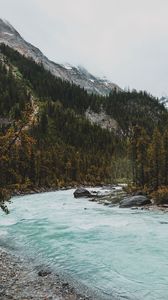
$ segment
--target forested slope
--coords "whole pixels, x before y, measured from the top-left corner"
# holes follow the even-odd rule
[[[134,91],[120,92],[113,91],[108,97],[102,97],[95,95],[88,95],[82,88],[56,78],[42,67],[33,61],[22,56],[7,46],[1,45],[0,50],[0,170],[0,186],[3,195],[4,190],[23,189],[38,187],[45,187],[45,188],[79,184],[99,184],[105,182],[113,182],[118,179],[134,180],[137,185],[148,186],[152,189],[157,189],[162,185],[167,185],[166,165],[167,161],[167,139],[166,135],[167,121],[167,111],[156,99],[145,92],[138,92]],[[109,131],[91,123],[84,117],[87,109],[97,112],[103,111],[116,121],[118,125],[118,131]],[[157,154],[162,164],[162,173],[155,172],[155,177],[159,176],[157,184],[153,184],[154,180],[150,176],[152,168],[148,161],[154,162],[155,149],[158,143],[157,134],[159,135],[159,143],[162,143],[162,152]]]

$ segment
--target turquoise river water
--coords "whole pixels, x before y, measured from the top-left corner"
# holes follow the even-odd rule
[[[105,299],[123,299],[168,300],[168,214],[159,212],[151,212],[138,210],[122,209],[115,207],[111,208],[91,202],[86,199],[74,199],[73,194],[73,190],[67,190],[13,198],[11,204],[9,204],[10,214],[6,215],[0,211],[0,246],[7,247],[17,250],[22,254],[44,261],[51,265],[56,271],[64,272],[88,287],[100,291]]]

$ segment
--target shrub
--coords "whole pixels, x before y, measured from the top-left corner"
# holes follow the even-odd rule
[[[11,197],[10,193],[7,189],[1,188],[0,189],[0,203],[6,201],[8,201]]]
[[[151,195],[153,199],[155,204],[159,205],[164,204],[168,204],[168,188],[167,186],[164,186],[160,187],[156,192],[155,190],[152,194],[151,192]]]

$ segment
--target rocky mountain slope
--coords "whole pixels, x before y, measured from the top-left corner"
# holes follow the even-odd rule
[[[105,96],[109,94],[111,90],[115,89],[117,90],[121,90],[117,85],[105,79],[101,79],[96,77],[91,74],[85,69],[82,67],[75,67],[68,64],[64,65],[55,63],[51,61],[37,48],[24,40],[21,36],[13,27],[10,23],[5,20],[0,19],[0,42],[5,44],[16,50],[25,56],[31,58],[37,63],[42,63],[45,69],[49,70],[55,76],[63,79],[78,85],[86,90],[90,93],[93,93]]]

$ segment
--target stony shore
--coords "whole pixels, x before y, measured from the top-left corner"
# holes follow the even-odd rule
[[[14,300],[31,300],[29,299],[38,300],[86,300],[97,299],[86,295],[82,295],[78,292],[77,288],[75,288],[65,280],[51,270],[47,267],[41,266],[36,267],[22,259],[0,248],[0,299],[5,300],[13,299]]]

